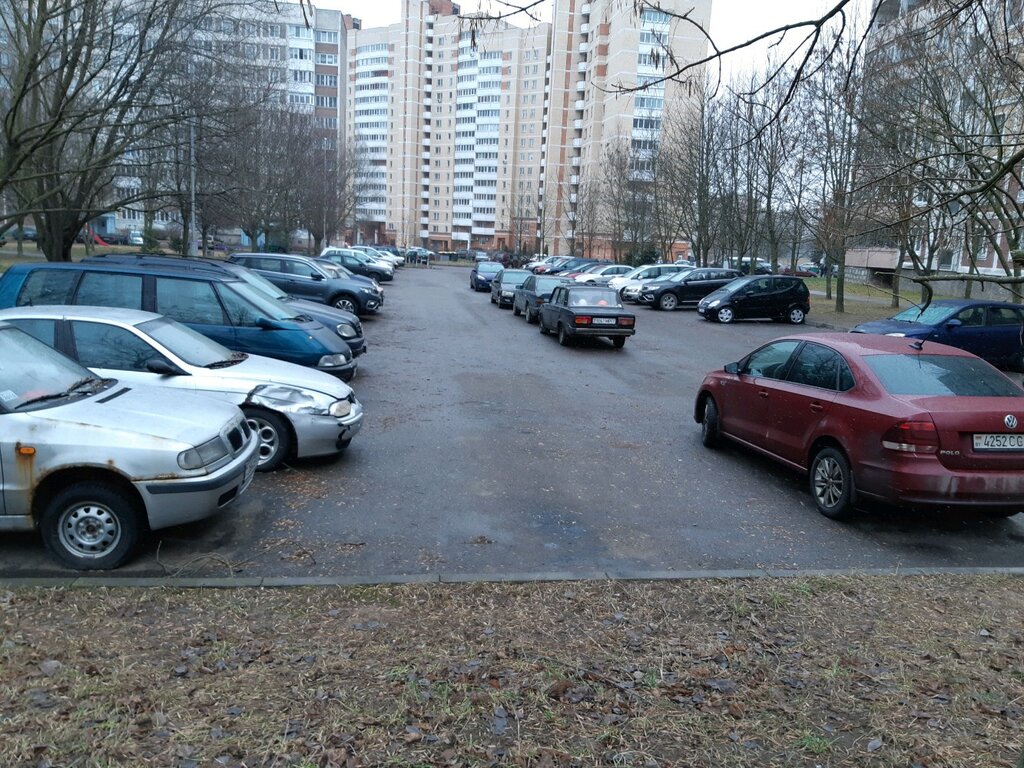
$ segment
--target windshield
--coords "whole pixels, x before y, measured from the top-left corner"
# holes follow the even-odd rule
[[[234,274],[240,279],[264,293],[268,296],[279,301],[287,299],[288,295],[266,279],[246,268],[241,268]]]
[[[87,369],[24,332],[12,327],[0,328],[0,411],[10,412],[34,402],[42,403],[46,401],[56,404],[71,397],[86,395],[102,382]]]
[[[951,307],[947,305],[931,304],[922,313],[919,307],[911,307],[899,313],[891,318],[892,320],[899,321],[919,323],[929,325],[933,325],[941,323],[961,307]]]
[[[593,289],[573,290],[570,295],[570,306],[603,307],[622,307],[616,291],[609,289],[595,288]]]
[[[477,269],[478,273],[493,273],[495,274],[503,269],[502,265],[498,263],[488,262],[483,262],[477,265]]]
[[[328,277],[332,279],[338,279],[346,276],[341,271],[339,266],[332,263],[318,263],[317,267],[327,274]]]
[[[522,282],[532,274],[527,270],[506,270],[502,273],[501,282],[504,284],[522,284]]]
[[[564,284],[568,281],[555,277],[543,278],[545,277],[538,277],[535,286],[535,292],[539,294],[550,294],[556,286]]]
[[[684,269],[671,273],[665,280],[669,282],[681,282],[688,278],[693,269]]]
[[[184,325],[168,318],[160,318],[140,323],[138,329],[187,363],[194,366],[204,367],[234,358],[231,350]]]
[[[985,362],[977,358],[947,355],[906,354],[902,355],[867,355],[863,358],[889,393],[896,395],[933,396],[1024,397],[1024,391]]]
[[[239,280],[221,283],[219,288],[231,291],[253,306],[257,310],[256,314],[271,320],[297,320],[295,310],[275,299],[269,297],[260,290],[245,282]]]

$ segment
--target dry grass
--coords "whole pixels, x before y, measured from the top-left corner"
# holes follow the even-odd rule
[[[730,766],[1012,766],[1024,744],[1024,598],[1018,580],[999,577],[825,578],[717,582],[422,586],[233,591],[128,590],[22,591],[0,596],[0,762],[6,766]]]

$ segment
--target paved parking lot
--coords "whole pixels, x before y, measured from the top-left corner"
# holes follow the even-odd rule
[[[1024,567],[1024,520],[990,521],[955,515],[909,515],[885,509],[869,510],[857,523],[837,524],[818,515],[806,491],[806,480],[738,448],[706,451],[691,416],[693,392],[706,370],[737,359],[758,344],[790,329],[773,323],[708,324],[687,310],[668,314],[638,308],[637,335],[620,351],[599,340],[568,349],[468,288],[468,271],[460,268],[404,269],[388,287],[385,313],[364,323],[369,346],[353,385],[367,412],[364,428],[343,460],[300,463],[282,472],[259,475],[246,498],[223,515],[201,524],[163,531],[122,576],[282,576],[377,580],[390,577],[653,573],[731,569],[971,567]],[[6,533],[0,543],[0,576],[66,576],[49,560],[36,536]]]

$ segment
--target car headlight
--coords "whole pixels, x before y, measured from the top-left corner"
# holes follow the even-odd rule
[[[906,334],[902,332],[891,332],[893,333],[889,333],[885,334],[886,336],[899,337],[901,338],[906,337]]]
[[[511,291],[502,291],[502,296],[505,297],[511,297],[513,296],[513,292]]]
[[[335,354],[331,355],[326,355],[320,358],[317,368],[326,368],[340,366],[347,364],[349,362],[349,358],[343,354]]]
[[[381,287],[379,283],[375,278],[372,283],[374,288],[378,291],[380,291]]]
[[[352,409],[352,403],[347,400],[338,400],[331,405],[328,410],[329,415],[336,417],[343,417],[348,415]]]
[[[334,397],[323,393],[294,386],[279,384],[269,384],[257,387],[250,394],[248,400],[254,404],[264,406],[271,410],[286,413],[309,413],[322,415],[329,413],[334,401]]]
[[[228,455],[228,448],[224,441],[218,436],[196,447],[180,452],[177,458],[177,462],[182,469],[189,470],[195,470],[216,462]]]
[[[380,289],[375,289],[370,287],[360,287],[360,292],[365,294],[372,295],[376,295]]]
[[[358,335],[354,327],[346,323],[339,323],[336,327],[337,334],[343,338],[348,339],[356,338]]]
[[[717,299],[712,301],[707,304],[707,308],[714,308],[718,306],[721,302],[721,300]]]

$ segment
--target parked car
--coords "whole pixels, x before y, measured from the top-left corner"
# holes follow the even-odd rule
[[[145,242],[143,234],[141,231],[134,230],[127,233],[127,240],[129,245],[138,246],[142,246]]]
[[[389,264],[383,264],[374,261],[364,253],[345,248],[328,247],[322,250],[319,258],[339,264],[355,274],[372,278],[382,282],[392,280],[394,276],[394,267]]]
[[[350,248],[361,252],[380,262],[384,262],[396,268],[404,265],[405,261],[403,257],[378,248],[365,245],[357,245]]]
[[[549,268],[545,273],[548,274],[562,274],[563,276],[567,273],[575,271],[579,268],[587,266],[591,264],[597,263],[597,259],[578,257],[570,258],[563,262],[557,263]]]
[[[602,264],[586,269],[575,277],[576,282],[581,282],[603,284],[607,285],[611,278],[631,272],[634,268],[628,265],[618,264]]]
[[[715,268],[697,268],[686,271],[678,272],[665,280],[653,281],[642,285],[638,297],[638,302],[659,309],[669,311],[679,307],[696,306],[704,296],[724,286],[741,275],[739,270]]]
[[[384,301],[383,291],[371,282],[357,281],[334,270],[329,264],[310,257],[286,254],[235,253],[231,255],[228,261],[245,267],[262,276],[286,293],[360,315],[378,312],[382,308]]]
[[[36,242],[38,238],[37,228],[30,226],[21,227],[15,226],[9,229],[6,234],[12,242],[16,242],[20,240],[23,242]]]
[[[0,323],[0,488],[0,530],[38,530],[49,553],[66,566],[79,570],[114,569],[132,557],[146,532],[206,518],[232,503],[246,490],[256,469],[258,441],[236,406],[183,392],[127,385],[114,379],[103,379],[11,325]]]
[[[808,288],[801,279],[793,276],[754,276],[741,277],[709,294],[698,303],[697,312],[707,320],[714,319],[721,323],[729,323],[736,319],[762,319],[785,320],[794,324],[802,324],[810,310]]]
[[[269,281],[244,266],[219,259],[192,258],[140,253],[129,254],[117,253],[105,253],[83,258],[82,263],[105,263],[116,262],[156,267],[165,266],[203,271],[211,271],[225,277],[243,280],[270,298],[280,301],[296,311],[296,315],[309,317],[329,329],[333,328],[349,347],[354,358],[366,352],[366,344],[359,318],[353,313],[327,306],[321,303],[297,298],[286,293]]]
[[[964,349],[996,365],[1024,371],[1024,314],[1019,306],[1003,302],[972,300],[943,299],[933,301],[922,310],[917,307],[911,307],[886,320],[871,321],[857,325],[851,330],[855,333],[868,333],[930,340]]]
[[[640,293],[649,286],[658,286],[666,284],[674,280],[680,280],[693,269],[689,267],[685,267],[673,272],[662,273],[659,277],[643,280],[631,280],[619,290],[620,298],[625,302],[640,303]]]
[[[149,312],[105,307],[43,306],[0,310],[0,322],[9,323],[70,357],[102,377],[113,377],[126,384],[164,387],[206,395],[239,406],[259,440],[259,470],[275,469],[288,459],[342,453],[360,429],[364,414],[350,387],[330,375],[282,361],[232,351],[177,322]]]
[[[159,268],[112,263],[41,263],[12,265],[0,277],[0,308],[54,304],[122,307],[150,311],[168,316],[235,351],[257,354],[315,368],[348,381],[358,369],[347,346],[335,333],[316,322],[298,315],[295,310],[270,298],[244,281],[193,269]]]
[[[533,274],[526,269],[506,269],[501,270],[492,280],[490,287],[491,294],[490,299],[491,303],[497,304],[500,308],[512,306],[516,289],[521,287],[526,278]]]
[[[622,275],[611,278],[608,282],[609,286],[620,292],[627,288],[634,288],[638,289],[643,282],[667,277],[678,272],[693,268],[683,264],[646,264],[634,268]]]
[[[597,336],[609,338],[617,349],[623,347],[627,337],[635,334],[635,315],[624,310],[616,292],[609,288],[577,284],[573,282],[553,288],[550,300],[542,304],[539,309],[539,326],[541,334],[556,332],[560,345],[567,346],[577,338],[587,336]]]
[[[552,292],[556,286],[570,284],[569,280],[558,276],[532,275],[526,279],[520,287],[515,290],[513,300],[513,314],[518,316],[522,313],[530,325],[538,322],[540,307],[549,300]]]
[[[497,262],[485,261],[475,263],[470,273],[469,282],[470,288],[475,291],[479,291],[490,290],[491,282],[497,274],[504,269],[503,265]]]
[[[819,511],[832,519],[850,518],[860,500],[873,499],[898,505],[954,508],[1001,516],[1024,510],[1024,390],[987,363],[965,351],[940,344],[882,336],[833,333],[795,336],[776,340],[706,376],[697,393],[694,410],[705,446],[715,447],[724,437],[759,451],[789,467],[809,474],[810,492]]]
[[[527,262],[523,267],[536,273],[536,269],[539,267],[544,266],[546,271],[546,267],[559,259],[565,257],[551,256],[544,256],[538,255],[532,260]]]
[[[783,275],[791,275],[799,277],[808,277],[812,278],[818,276],[819,270],[817,266],[812,264],[797,264],[796,268],[789,266],[781,267],[779,273]]]
[[[549,257],[549,259],[545,259],[544,262],[533,268],[534,274],[552,274],[557,268],[571,260],[567,257]]]

